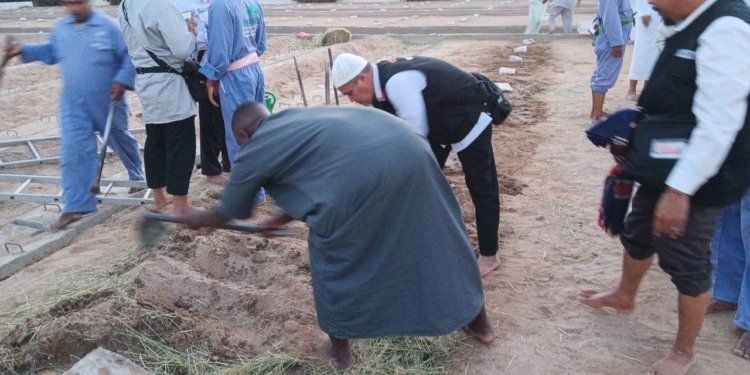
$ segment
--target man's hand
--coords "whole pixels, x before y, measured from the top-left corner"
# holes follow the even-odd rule
[[[17,43],[12,43],[5,46],[4,51],[5,59],[9,60],[10,59],[19,55],[22,53],[22,48],[21,44]]]
[[[661,195],[656,205],[653,220],[653,236],[668,236],[673,239],[684,236],[689,215],[690,205],[690,196],[668,187]]]
[[[110,99],[113,101],[120,101],[122,98],[127,88],[126,86],[121,83],[117,82],[113,82],[110,89]]]
[[[642,23],[645,27],[649,27],[651,20],[651,16],[649,15],[645,15],[641,17],[641,21]]]
[[[611,55],[614,57],[619,58],[623,56],[623,46],[613,46],[611,49]]]
[[[265,221],[262,225],[267,229],[259,234],[262,236],[267,238],[274,237],[273,230],[278,229],[290,222],[294,220],[292,217],[285,213],[281,213]]]
[[[219,103],[216,101],[216,97],[218,97],[218,81],[214,80],[208,80],[207,78],[206,82],[206,86],[208,98],[211,103],[212,104],[217,107],[219,107]]]
[[[195,36],[197,36],[197,22],[194,18],[190,18],[187,22],[187,27],[189,32]]]

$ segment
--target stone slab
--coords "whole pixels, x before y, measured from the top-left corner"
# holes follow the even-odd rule
[[[145,370],[126,358],[118,354],[112,352],[100,347],[91,352],[79,361],[69,370],[63,373],[63,375],[148,375],[152,373]]]
[[[33,210],[21,216],[10,223],[0,228],[0,280],[4,280],[28,266],[48,256],[70,244],[78,234],[101,223],[113,214],[125,208],[121,206],[99,206],[96,212],[86,215],[80,220],[68,226],[65,230],[53,231],[49,230],[49,225],[56,220],[60,213],[55,210],[46,209],[42,207]]]

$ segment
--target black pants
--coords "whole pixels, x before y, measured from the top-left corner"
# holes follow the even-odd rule
[[[499,187],[497,173],[491,141],[492,133],[492,125],[488,125],[486,129],[465,149],[457,153],[460,162],[465,176],[465,181],[475,207],[475,214],[480,254],[486,256],[496,255],[498,248],[499,211]],[[443,168],[451,150],[450,146],[443,147],[436,143],[430,142],[431,147],[441,168]]]
[[[711,242],[714,236],[716,224],[725,207],[691,205],[685,235],[675,239],[665,236],[654,236],[652,231],[653,227],[653,215],[662,190],[640,187],[632,200],[632,209],[626,218],[624,228],[620,235],[620,240],[629,256],[641,262],[657,253],[660,267],[671,276],[671,280],[681,294],[696,297],[711,290],[712,281]]]
[[[225,138],[225,131],[223,118],[220,107],[216,107],[207,100],[198,102],[199,108],[200,151],[201,174],[208,176],[215,176],[221,174],[222,171],[229,172],[231,167],[228,157]],[[221,153],[221,164],[218,158]]]
[[[146,132],[147,136],[144,148],[144,158],[147,186],[152,189],[165,188],[168,194],[180,196],[187,195],[191,176],[195,160],[195,151],[196,145],[194,125],[194,115],[185,119],[169,123],[157,124],[146,124]]]

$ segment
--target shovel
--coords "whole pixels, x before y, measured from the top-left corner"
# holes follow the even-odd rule
[[[114,115],[114,112],[117,101],[111,101],[110,104],[105,126],[104,133],[102,137],[102,146],[101,150],[99,154],[99,159],[97,173],[95,180],[90,189],[90,193],[99,194],[100,192],[100,184],[107,150],[112,123]]]
[[[140,224],[139,231],[141,243],[144,248],[149,249],[155,245],[170,231],[164,223],[166,222],[175,223],[184,223],[183,218],[153,212],[149,212],[144,214]],[[225,229],[249,233],[254,233],[269,232],[273,237],[292,236],[297,233],[288,229],[274,229],[269,231],[267,227],[256,225],[248,225],[227,223],[215,228],[221,229]]]

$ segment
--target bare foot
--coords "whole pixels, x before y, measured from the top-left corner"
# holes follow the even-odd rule
[[[212,183],[220,186],[224,186],[228,180],[221,174],[213,176],[207,176],[207,180]]]
[[[473,337],[484,344],[491,344],[496,337],[496,335],[490,326],[490,332],[478,332],[471,329],[470,326],[462,327],[462,329],[465,333]]]
[[[695,362],[695,355],[686,353],[672,349],[665,357],[653,364],[649,372],[652,375],[683,375],[687,373],[690,368]]]
[[[591,290],[585,290],[578,294],[577,300],[583,304],[593,308],[610,307],[614,309],[619,313],[626,315],[632,314],[634,310],[634,302],[617,294],[617,292],[601,293]]]
[[[464,332],[485,344],[489,344],[493,342],[496,337],[494,330],[487,317],[485,308],[483,307],[477,316],[466,326],[462,328]]]
[[[727,311],[736,311],[739,305],[736,304],[717,300],[713,300],[708,306],[706,314],[710,314],[722,312]]]
[[[50,225],[51,230],[60,230],[64,228],[68,225],[72,223],[81,219],[83,215],[80,213],[62,213],[55,222]]]
[[[628,92],[626,96],[627,99],[633,101],[637,101],[638,99],[638,97],[636,93],[634,92]]]
[[[500,261],[497,255],[490,256],[486,256],[480,255],[477,260],[478,265],[481,277],[488,275],[492,271],[500,266]]]
[[[733,353],[747,360],[750,360],[750,332],[744,332],[740,339],[734,348]]]
[[[167,194],[164,188],[157,188],[153,190],[154,204],[148,207],[149,210],[155,212],[162,212],[168,205],[173,203],[173,199]]]
[[[322,350],[326,358],[330,364],[340,370],[348,369],[354,365],[354,358],[351,352],[350,347],[349,340],[345,339],[339,339],[329,336],[330,340],[322,344]]]

